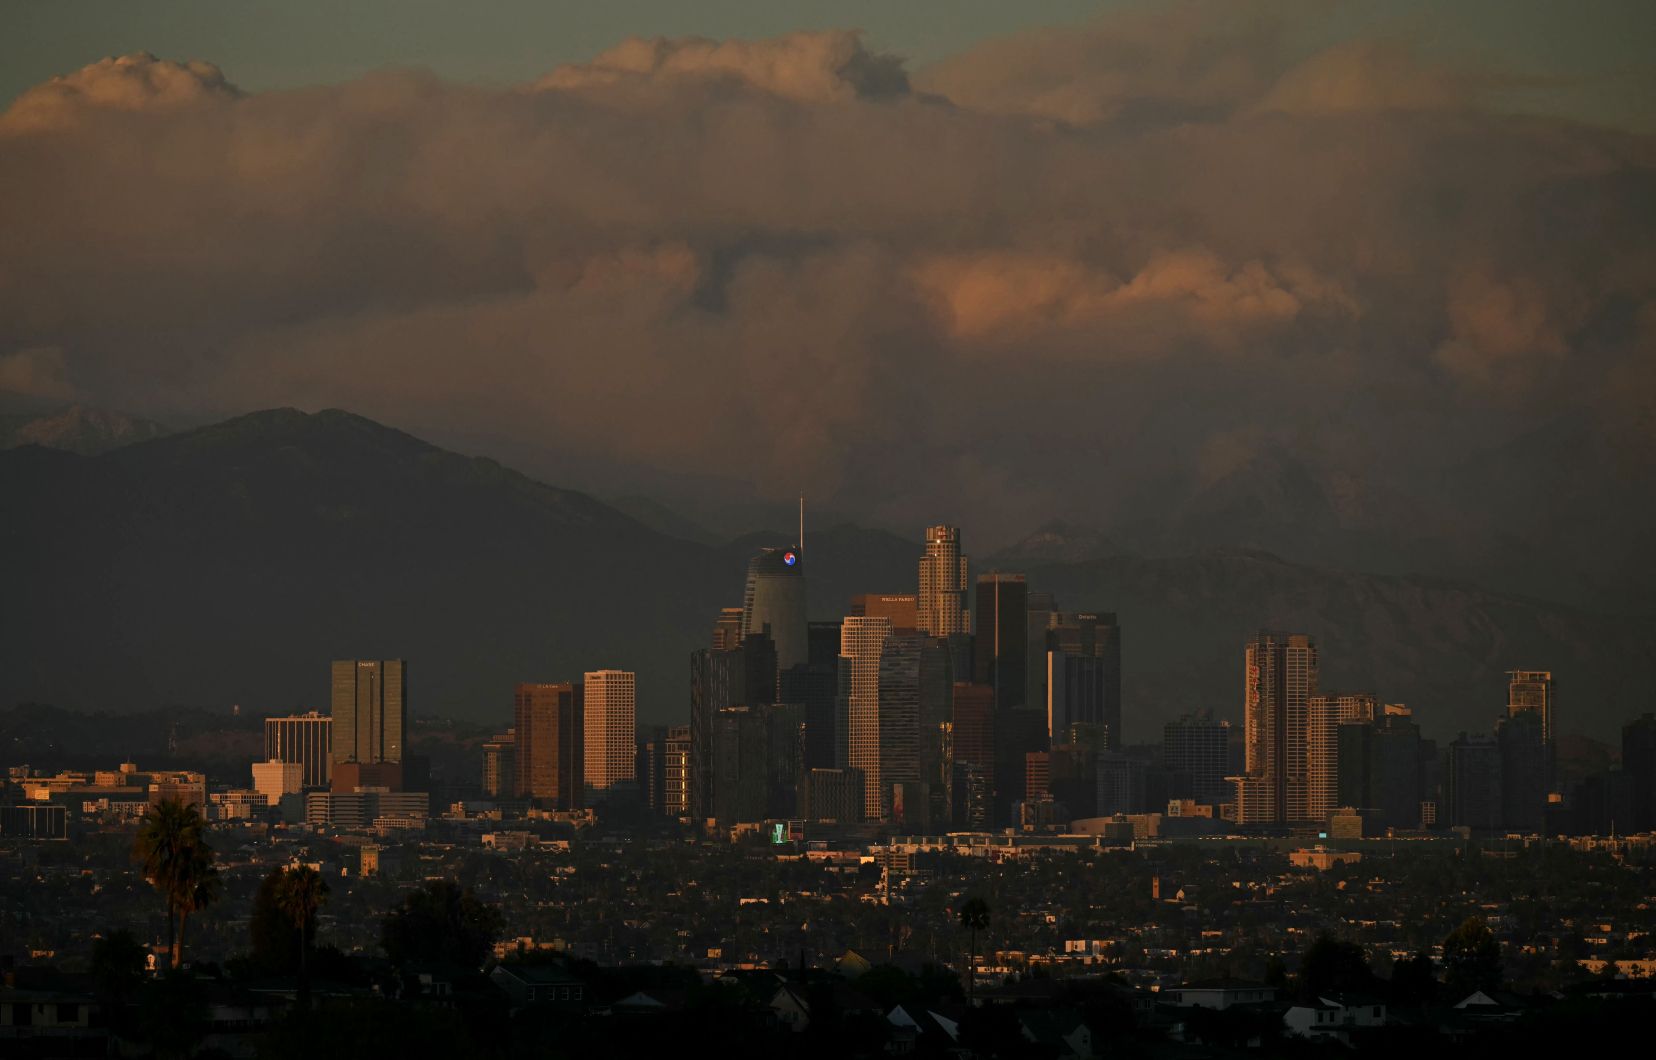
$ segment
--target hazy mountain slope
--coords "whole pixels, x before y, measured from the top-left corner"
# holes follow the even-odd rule
[[[746,560],[759,545],[791,543],[796,531],[755,534],[716,548],[661,533],[586,495],[540,484],[486,459],[462,457],[349,413],[274,410],[88,457],[32,446],[0,453],[0,704],[31,701],[126,711],[174,703],[259,712],[326,705],[328,659],[393,655],[409,659],[415,712],[504,720],[515,681],[568,679],[606,665],[639,671],[641,721],[681,720],[688,713],[687,653],[705,643],[717,608],[740,603]],[[1653,622],[1605,618],[1546,603],[1428,579],[1373,576],[1292,564],[1257,553],[1221,552],[1162,558],[1116,557],[1069,562],[1079,551],[1060,541],[1021,556],[1034,587],[1053,591],[1065,607],[1116,610],[1124,625],[1129,739],[1151,738],[1168,715],[1203,705],[1234,717],[1240,706],[1240,645],[1252,629],[1275,625],[1318,635],[1327,686],[1368,689],[1418,707],[1430,733],[1486,725],[1502,703],[1505,668],[1551,668],[1560,674],[1561,726],[1610,737],[1624,718],[1650,706]],[[839,616],[856,591],[914,592],[919,538],[847,526],[806,532],[811,617]]]

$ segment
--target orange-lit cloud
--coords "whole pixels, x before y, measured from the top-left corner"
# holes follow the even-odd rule
[[[1559,414],[1615,422],[1626,439],[1649,404],[1628,400],[1629,380],[1647,382],[1656,287],[1656,142],[1635,133],[1488,110],[1486,74],[1427,62],[1392,40],[1306,45],[1291,4],[1258,13],[1200,6],[1105,17],[1073,33],[1026,33],[916,71],[852,33],[801,33],[765,41],[637,40],[523,86],[484,88],[402,70],[309,89],[242,94],[214,66],[137,56],[106,61],[32,89],[0,118],[0,391],[81,399],[163,418],[190,418],[281,404],[348,407],[433,436],[546,460],[569,485],[614,492],[707,474],[765,493],[809,493],[876,519],[913,522],[947,509],[1004,538],[1060,513],[1109,521],[1166,507],[1263,462],[1287,460],[1363,518],[1421,519],[1389,498],[1441,480],[1444,462],[1505,445]],[[1486,499],[1449,490],[1470,511]]]

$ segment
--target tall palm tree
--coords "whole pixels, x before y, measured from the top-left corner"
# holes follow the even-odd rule
[[[205,822],[195,805],[171,798],[152,806],[142,820],[133,853],[141,864],[146,878],[164,898],[167,907],[169,962],[174,969],[182,963],[184,926],[189,914],[200,910],[217,897],[219,883],[213,851],[205,839]]]
[[[314,934],[316,916],[329,891],[327,884],[318,871],[307,865],[293,865],[286,870],[276,891],[276,905],[297,930],[299,941],[299,986],[302,1009],[308,1001],[309,988],[306,956]]]
[[[975,998],[975,960],[977,949],[977,936],[979,931],[987,929],[990,921],[990,909],[983,899],[975,897],[963,902],[958,914],[960,925],[971,933],[971,952],[968,958],[968,999]]]

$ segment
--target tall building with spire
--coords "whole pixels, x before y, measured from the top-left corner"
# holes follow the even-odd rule
[[[1308,702],[1318,689],[1318,650],[1308,635],[1261,632],[1245,646],[1244,698],[1245,760],[1244,774],[1236,778],[1238,824],[1276,823],[1304,819],[1309,809],[1307,776]]]
[[[970,616],[967,604],[968,580],[968,558],[960,552],[960,530],[956,527],[938,525],[927,528],[925,551],[919,562],[917,622],[920,631],[934,637],[944,637],[970,632]]]
[[[742,633],[744,638],[767,633],[775,645],[778,670],[786,670],[808,661],[806,591],[803,555],[797,546],[764,548],[749,561],[742,614]]]

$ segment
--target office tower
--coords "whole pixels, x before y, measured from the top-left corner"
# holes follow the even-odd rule
[[[893,631],[884,639],[879,662],[879,695],[882,780],[886,787],[884,798],[889,803],[891,785],[897,783],[918,783],[921,779],[921,729],[920,716],[922,649],[928,638],[913,630]]]
[[[960,553],[959,528],[939,525],[926,528],[926,550],[919,562],[919,588],[917,604],[917,629],[933,637],[945,637],[970,632],[970,620],[967,608],[968,576],[968,558]]]
[[[603,801],[619,786],[632,787],[636,780],[636,682],[634,673],[616,670],[602,670],[584,674],[583,765],[584,788],[592,802]]]
[[[482,791],[485,797],[494,799],[514,797],[516,790],[516,729],[508,728],[505,733],[494,736],[483,745],[483,762]]]
[[[1121,632],[1114,613],[1090,611],[1066,613],[1050,611],[1043,645],[1032,659],[1043,671],[1041,698],[1030,700],[1031,705],[1046,704],[1050,718],[1061,717],[1063,722],[1051,730],[1055,733],[1068,724],[1083,723],[1104,725],[1111,750],[1122,747],[1121,710]],[[1062,681],[1055,697],[1053,681]]]
[[[894,725],[894,719],[882,720],[880,697],[880,665],[886,642],[893,628],[889,617],[849,616],[842,623],[841,648],[841,704],[839,712],[844,739],[840,767],[860,769],[865,777],[865,810],[870,819],[881,819],[888,810],[887,779],[882,770],[884,726]],[[897,748],[885,752],[895,757]],[[911,775],[896,779],[915,779]]]
[[[1497,723],[1496,738],[1500,751],[1501,783],[1500,824],[1504,830],[1527,833],[1542,832],[1547,802],[1548,773],[1546,751],[1542,736],[1542,715],[1536,711],[1522,711],[1504,718]]]
[[[951,759],[952,815],[957,822],[973,830],[981,830],[990,826],[995,786],[996,721],[993,689],[984,685],[956,682],[952,688]]]
[[[1551,746],[1555,736],[1553,712],[1554,691],[1551,671],[1530,671],[1516,670],[1508,672],[1509,684],[1508,717],[1515,716],[1521,713],[1532,712],[1538,714],[1541,724],[1541,734],[1544,744]]]
[[[296,762],[303,766],[302,781],[304,787],[326,787],[331,779],[333,718],[315,711],[303,714],[265,719],[265,760]]]
[[[699,650],[691,655],[691,741],[692,749],[690,803],[690,815],[703,819],[712,815],[713,790],[716,780],[713,764],[713,720],[717,710],[730,706],[769,703],[776,698],[777,678],[775,645],[768,635],[758,633],[743,638],[739,647],[725,651]]]
[[[1622,730],[1622,771],[1627,775],[1632,811],[1623,830],[1637,832],[1656,831],[1656,715],[1648,713],[1626,724]]]
[[[1097,754],[1097,795],[1096,812],[1099,817],[1143,812],[1145,795],[1145,763],[1142,759],[1113,751],[1102,751]]]
[[[1337,805],[1373,811],[1371,818],[1381,827],[1414,829],[1421,826],[1421,805],[1423,788],[1422,745],[1419,730],[1406,708],[1389,705],[1382,714],[1371,721],[1358,718],[1338,724],[1338,772]]]
[[[1079,726],[1057,737],[1048,755],[1048,787],[1051,797],[1065,808],[1071,819],[1090,818],[1098,815],[1098,756],[1105,749],[1102,730]]]
[[[749,561],[742,617],[743,640],[758,634],[767,634],[775,646],[777,668],[784,670],[807,661],[806,590],[802,554],[796,546],[763,549]]]
[[[910,631],[916,630],[918,625],[917,597],[913,594],[889,593],[865,593],[852,596],[849,614],[853,617],[883,618],[889,621],[893,630]]]
[[[1187,715],[1165,724],[1162,751],[1162,762],[1172,773],[1189,778],[1189,792],[1173,794],[1175,798],[1190,797],[1201,803],[1217,804],[1228,798],[1230,785],[1226,784],[1227,768],[1227,750],[1231,727],[1228,721],[1215,721],[1208,711]]]
[[[639,729],[635,762],[635,772],[637,787],[644,805],[653,813],[662,814],[664,797],[667,727],[657,725]]]
[[[1447,816],[1449,824],[1481,831],[1493,831],[1501,828],[1502,779],[1502,758],[1499,743],[1490,736],[1461,733],[1449,746],[1447,754]]]
[[[713,767],[716,775],[711,814],[722,823],[758,822],[765,818],[768,788],[766,760],[769,747],[763,715],[759,707],[743,705],[722,708],[717,711],[713,723]]]
[[[663,766],[663,791],[661,803],[661,812],[668,817],[685,817],[690,811],[691,767],[691,739],[689,726],[676,726],[668,730],[666,741]]]
[[[515,696],[515,794],[548,808],[568,811],[582,807],[584,790],[584,687],[576,683],[526,683],[517,685]]]
[[[948,790],[951,778],[950,754],[952,717],[953,665],[947,639],[920,634],[918,686],[919,758],[921,780],[929,795],[928,819],[936,823],[948,819]]]
[[[271,760],[263,762],[255,762],[252,766],[252,788],[265,797],[268,804],[273,806],[278,804],[283,795],[299,793],[303,788],[303,765],[298,762]]]
[[[805,797],[801,812],[806,819],[814,822],[861,823],[867,815],[865,809],[866,781],[859,770],[846,768],[810,770],[805,782]]]
[[[1244,702],[1245,736],[1244,774],[1237,779],[1237,821],[1243,824],[1278,823],[1290,820],[1307,820],[1308,800],[1306,769],[1308,733],[1307,702],[1318,690],[1318,651],[1309,636],[1261,632],[1245,646]]]
[[[1024,575],[995,572],[981,575],[976,580],[976,621],[973,675],[974,683],[986,685],[994,689],[996,709],[1003,712],[1021,704],[1026,691],[1027,643],[1027,587]]]
[[[404,660],[337,660],[332,663],[332,716],[334,721],[331,759],[335,764],[353,762],[365,765],[384,763],[403,763],[407,709],[407,669]]]
[[[835,707],[838,688],[838,661],[840,638],[840,622],[813,621],[807,624],[807,661],[779,673],[778,702],[802,704],[805,712],[804,769],[831,768],[835,765]]]
[[[1333,811],[1342,805],[1357,805],[1339,801],[1339,738],[1341,725],[1352,722],[1373,722],[1376,715],[1376,697],[1368,694],[1325,694],[1308,696],[1306,700],[1304,759],[1304,803],[1292,814],[1291,819],[1325,822]]]
[[[721,609],[719,616],[715,622],[712,637],[712,651],[726,651],[739,647],[743,636],[742,629],[745,610],[743,607],[726,607]]]
[[[1027,802],[1043,800],[1051,798],[1051,752],[1031,752],[1026,754],[1025,761],[1023,800]]]
[[[1048,592],[1029,591],[1026,596],[1026,609],[1025,688],[1020,700],[1025,706],[1045,708],[1048,702],[1048,667],[1046,663],[1049,628],[1060,616],[1054,595]]]

